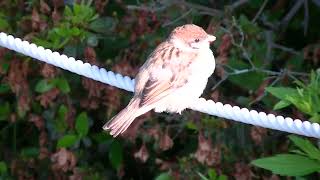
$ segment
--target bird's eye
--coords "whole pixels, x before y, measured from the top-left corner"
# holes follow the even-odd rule
[[[199,42],[201,40],[199,39],[195,39],[195,42]]]

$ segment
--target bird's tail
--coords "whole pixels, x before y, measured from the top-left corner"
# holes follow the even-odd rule
[[[130,102],[127,107],[122,110],[103,126],[103,129],[109,131],[110,131],[110,135],[111,135],[114,137],[118,136],[118,135],[123,133],[130,125],[135,119],[137,117],[150,110],[148,110],[139,107],[140,101],[140,99],[134,98],[130,101]]]

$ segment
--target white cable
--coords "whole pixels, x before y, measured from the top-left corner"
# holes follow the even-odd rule
[[[127,76],[124,77],[120,74],[116,74],[112,72],[88,63],[84,63],[80,60],[75,60],[73,57],[69,58],[65,55],[61,55],[57,52],[53,52],[40,46],[37,46],[26,41],[22,41],[19,39],[1,32],[0,35],[0,45],[7,48],[42,61],[75,73],[110,85],[133,92],[134,88],[134,80]],[[263,112],[258,112],[254,110],[249,111],[247,108],[240,108],[237,106],[232,106],[228,104],[223,105],[220,101],[216,103],[211,100],[206,101],[204,98],[200,98],[189,108],[191,109],[212,115],[245,123],[292,133],[311,137],[320,138],[320,125],[317,123],[311,123],[308,121],[303,122],[298,119],[294,120],[290,118],[285,118],[282,116],[276,116],[272,114],[267,114]]]

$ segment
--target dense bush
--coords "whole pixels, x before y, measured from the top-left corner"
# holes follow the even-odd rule
[[[154,179],[258,179],[279,179],[283,176],[302,176],[306,179],[319,178],[320,162],[320,150],[314,145],[316,140],[290,136],[286,133],[234,122],[188,110],[181,115],[148,113],[137,120],[122,137],[114,139],[101,129],[103,124],[125,106],[131,97],[130,93],[118,89],[71,73],[3,48],[0,49],[0,179]],[[118,0],[114,1],[102,0],[91,1],[55,0],[50,1],[20,0],[13,1],[0,0],[0,30],[42,46],[108,69],[133,77],[148,55],[169,33],[176,26],[188,23],[193,23],[203,27],[207,32],[215,35],[218,39],[212,46],[216,59],[217,66],[214,75],[210,79],[203,97],[213,100],[267,112],[320,123],[320,68],[320,35],[320,4],[318,0],[306,1],[301,0],[255,1],[242,0],[238,1],[175,1],[140,1]]]

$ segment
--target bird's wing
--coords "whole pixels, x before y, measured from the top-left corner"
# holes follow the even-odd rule
[[[166,49],[162,49],[161,53],[151,54],[148,61],[146,67],[149,72],[139,76],[145,76],[144,79],[143,87],[144,88],[140,87],[141,91],[141,97],[140,106],[148,106],[154,104],[170,94],[187,83],[189,78],[191,74],[190,67],[193,61],[197,55],[196,53],[186,52],[182,52],[178,49],[170,46]],[[156,52],[159,47],[154,51]],[[139,87],[139,81],[137,85]]]

